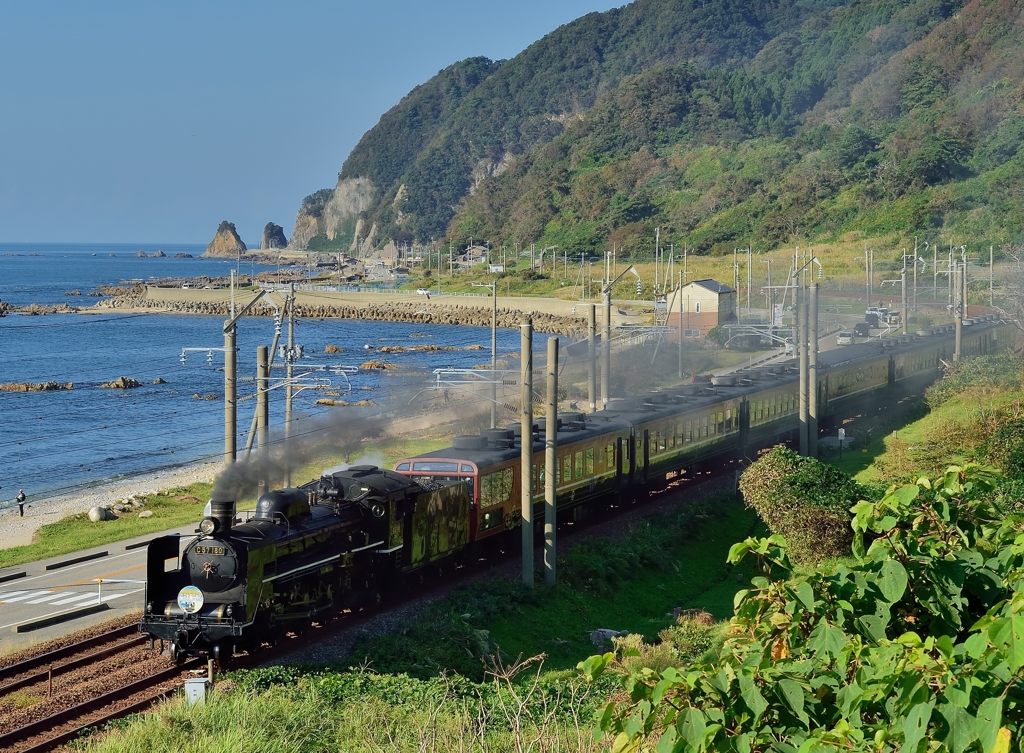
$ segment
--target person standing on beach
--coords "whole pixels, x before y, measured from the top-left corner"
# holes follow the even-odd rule
[[[19,489],[16,499],[19,509],[19,513],[22,518],[24,515],[24,509],[26,498],[26,496],[23,489]]]

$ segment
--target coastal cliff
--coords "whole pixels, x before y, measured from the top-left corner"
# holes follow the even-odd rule
[[[339,180],[334,189],[323,189],[306,197],[297,213],[291,241],[288,247],[292,250],[305,251],[331,247],[355,249],[360,215],[372,207],[376,192],[372,182],[365,178],[348,178]],[[319,239],[320,244],[312,242]]]
[[[239,253],[247,252],[247,247],[238,235],[234,224],[225,220],[220,223],[214,238],[207,247],[203,257],[224,257],[235,258]]]
[[[283,227],[272,222],[268,222],[264,229],[260,245],[260,250],[281,249],[285,249],[288,245],[287,239],[283,231]]]

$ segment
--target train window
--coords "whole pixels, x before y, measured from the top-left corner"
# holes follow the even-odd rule
[[[692,425],[690,421],[685,421],[685,442],[692,442]]]
[[[474,468],[470,465],[466,464],[462,464],[461,468],[461,472],[464,473],[474,473]]]
[[[666,442],[666,432],[659,430],[658,435],[658,445],[659,451],[663,451],[667,449]]]
[[[487,530],[499,526],[503,520],[503,512],[501,509],[497,509],[490,512],[483,513],[480,517],[479,530]]]
[[[732,430],[732,409],[730,408],[725,411],[725,428],[727,432]]]
[[[572,479],[572,455],[564,455],[561,460],[562,476],[563,482],[570,482]]]
[[[595,472],[595,448],[588,448],[586,451],[586,476],[593,476]]]
[[[724,419],[724,413],[720,411],[717,414],[718,432],[720,433],[724,432],[725,428]]]
[[[709,418],[706,414],[702,420],[702,437],[706,439],[709,435]]]
[[[404,462],[399,464],[396,468],[397,471],[410,471],[410,463]]]
[[[460,464],[451,462],[413,462],[413,471],[419,472],[452,473],[458,473]],[[472,472],[472,468],[467,472]]]
[[[545,485],[545,465],[541,463],[535,467],[536,478],[534,486],[534,492],[536,493]]]
[[[709,434],[713,437],[716,433],[716,425],[715,414],[711,414],[708,419],[709,427]]]
[[[668,434],[667,441],[667,446],[671,449],[675,447],[675,441],[676,439],[674,431],[674,427],[670,426],[669,425],[667,433]]]
[[[584,466],[583,461],[583,451],[577,451],[574,455],[574,473],[573,475],[574,479],[579,479],[583,477],[583,470]]]
[[[480,507],[485,508],[505,503],[511,496],[513,485],[513,472],[510,467],[496,472],[480,477]]]

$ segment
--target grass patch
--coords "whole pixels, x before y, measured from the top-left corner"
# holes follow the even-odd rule
[[[688,505],[698,514],[661,516],[637,525],[621,540],[594,538],[572,547],[559,561],[560,585],[529,587],[498,579],[457,589],[453,595],[429,605],[415,621],[396,634],[363,640],[353,647],[350,668],[366,664],[378,672],[405,672],[424,679],[449,670],[480,680],[485,656],[498,651],[507,660],[544,653],[546,669],[569,670],[596,650],[589,633],[598,628],[631,631],[652,640],[675,620],[674,610],[701,609],[722,620],[732,615],[733,595],[741,586],[725,560],[730,546],[759,525],[755,513],[729,497],[703,505]]]
[[[153,512],[153,517],[139,518],[138,511],[125,514],[114,521],[90,522],[86,513],[80,513],[41,527],[31,544],[0,550],[0,567],[8,567],[75,552],[152,533],[160,532],[199,521],[212,487],[210,483],[195,483],[186,487],[179,487],[147,496],[145,509]]]

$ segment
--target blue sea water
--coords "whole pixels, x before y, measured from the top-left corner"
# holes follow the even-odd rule
[[[203,459],[219,459],[223,449],[223,378],[221,353],[190,353],[182,365],[182,347],[221,347],[223,317],[114,313],[104,314],[11,315],[0,318],[0,382],[74,382],[72,391],[16,393],[0,391],[0,507],[8,505],[19,487],[33,499]],[[100,299],[86,296],[99,285],[116,284],[122,280],[167,277],[226,276],[236,262],[212,259],[174,259],[176,253],[202,254],[203,246],[161,245],[1,244],[0,249],[0,300],[17,305],[66,303],[78,307],[92,306]],[[355,391],[348,400],[373,399],[382,411],[390,404],[405,403],[430,384],[430,369],[447,366],[467,368],[489,359],[490,329],[328,319],[298,321],[295,341],[304,345],[308,355],[299,364],[358,364],[367,359],[363,346],[432,344],[458,346],[483,345],[487,350],[406,353],[389,358],[404,367],[398,372],[359,372],[351,381]],[[256,346],[272,342],[275,325],[270,317],[243,318],[238,329],[238,376],[255,375]],[[314,405],[322,394],[309,389],[296,396],[295,409],[298,420],[308,420],[328,411],[349,411]],[[243,447],[255,402],[243,401],[238,409],[239,447]],[[519,350],[519,332],[498,330],[498,353]],[[146,383],[131,390],[102,389],[99,385],[123,375]],[[284,411],[280,389],[271,399],[271,426],[282,424]],[[327,356],[322,351],[329,342],[344,348],[344,354]],[[151,254],[161,248],[167,258],[137,258],[139,249]],[[240,398],[254,391],[251,381],[239,386]],[[260,266],[242,262],[242,272],[261,272]],[[194,399],[196,395],[216,395],[216,400]],[[335,386],[346,387],[344,380],[332,376]],[[80,290],[81,296],[64,296],[70,290]],[[167,384],[152,384],[159,377]]]

